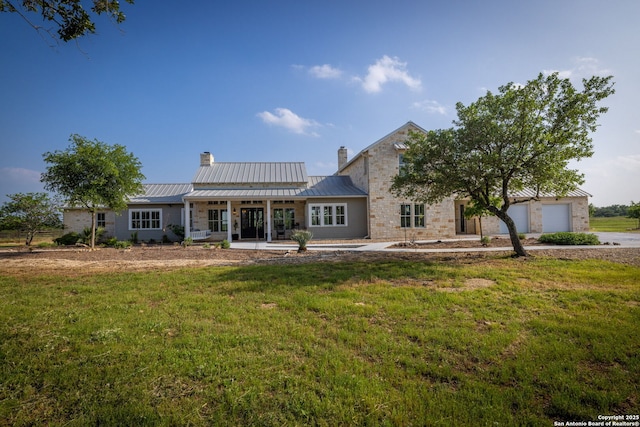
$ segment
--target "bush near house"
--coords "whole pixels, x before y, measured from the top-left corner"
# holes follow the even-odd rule
[[[547,243],[561,245],[597,245],[601,244],[596,234],[564,232],[559,232],[555,233],[541,235],[538,240],[542,243]]]

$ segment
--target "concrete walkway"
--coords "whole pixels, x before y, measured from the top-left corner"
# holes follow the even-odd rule
[[[324,244],[319,241],[309,243],[307,247],[309,251],[334,251],[338,250],[353,251],[378,251],[401,252],[431,252],[435,253],[454,252],[471,252],[512,250],[508,236],[503,236],[504,246],[498,247],[474,248],[450,248],[446,249],[428,248],[395,248],[391,247],[400,241],[375,242],[367,243],[366,241],[337,243],[330,243]],[[575,246],[549,245],[525,246],[526,250],[531,251],[547,249],[575,249],[586,248],[591,249],[614,248],[640,248],[640,233],[620,233],[599,232],[595,233],[602,244],[597,246]],[[259,250],[281,250],[286,251],[297,250],[298,246],[296,242],[286,243],[270,243],[263,241],[237,241],[231,243],[231,247],[236,249]],[[442,240],[442,242],[464,240],[479,240],[479,236]],[[537,238],[540,234],[528,234],[527,237]],[[432,241],[419,241],[418,243],[436,242]]]

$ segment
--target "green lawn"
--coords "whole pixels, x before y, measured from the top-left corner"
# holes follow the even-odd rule
[[[590,217],[590,230],[594,232],[640,232],[638,228],[638,220],[633,218],[623,217]]]
[[[303,265],[203,268],[178,271],[76,276],[0,276],[0,425],[105,426],[136,425],[274,425],[389,425],[478,426],[553,425],[553,421],[596,420],[599,414],[637,414],[640,377],[640,268],[605,262],[498,258],[469,264],[419,263],[396,261],[373,263],[322,263]]]

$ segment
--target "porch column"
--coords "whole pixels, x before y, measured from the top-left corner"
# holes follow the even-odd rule
[[[229,199],[227,202],[227,238],[228,242],[232,242],[232,217],[231,202]]]
[[[184,221],[185,239],[190,237],[191,233],[190,226],[190,204],[188,200],[184,200]]]
[[[267,199],[267,212],[266,216],[267,226],[267,242],[271,242],[272,241],[271,234],[271,212],[270,201],[271,200]]]

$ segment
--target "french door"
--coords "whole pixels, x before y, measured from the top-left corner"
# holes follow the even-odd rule
[[[264,238],[264,208],[241,208],[241,236],[243,239],[256,238],[260,239]]]

